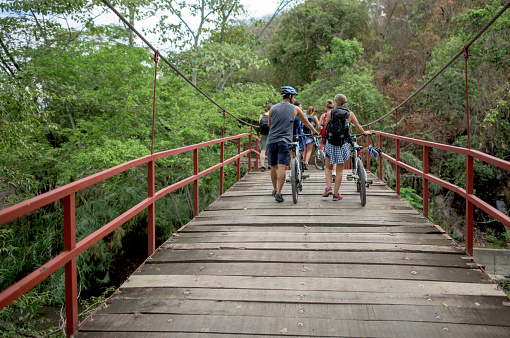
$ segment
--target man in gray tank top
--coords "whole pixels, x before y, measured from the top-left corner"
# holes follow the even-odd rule
[[[266,150],[268,158],[268,163],[271,167],[271,178],[273,186],[273,195],[276,201],[280,202],[284,201],[281,191],[285,180],[285,169],[290,163],[290,152],[289,143],[292,143],[294,121],[296,116],[302,121],[304,125],[310,129],[314,135],[318,134],[301,109],[293,104],[297,95],[297,91],[292,87],[287,86],[281,88],[283,102],[273,106],[269,112],[269,119],[268,123],[270,130],[267,139],[267,143]]]

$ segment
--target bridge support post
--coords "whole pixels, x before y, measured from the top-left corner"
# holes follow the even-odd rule
[[[368,171],[370,171],[371,159],[370,153],[367,150],[367,163],[366,167]],[[371,146],[370,145],[370,137],[371,136],[367,137],[367,147]],[[370,129],[370,126],[368,126],[368,129]]]
[[[427,219],[428,217],[429,205],[429,181],[425,178],[423,178],[423,214]],[[430,173],[429,172],[429,147],[424,145],[423,150],[423,172],[426,174]]]
[[[473,157],[467,154],[466,163],[466,192],[468,196],[466,198],[466,224],[465,228],[466,233],[466,237],[465,241],[466,245],[466,252],[471,256],[473,256],[473,220],[474,222],[473,211],[474,207],[472,202],[468,198],[473,194],[474,182]]]
[[[258,157],[256,153],[255,155],[255,170],[258,170],[259,168],[258,163],[260,162],[258,161],[259,155]],[[260,151],[259,148],[259,139],[256,138],[255,143],[255,151]]]
[[[223,193],[224,189],[224,166],[221,166],[220,171],[220,197]],[[225,142],[221,142],[220,159],[220,163],[224,164],[224,156]]]
[[[241,180],[240,179],[240,167],[241,165],[240,158],[238,158],[237,163],[237,181]],[[241,152],[241,138],[239,138],[238,141],[238,156]]]
[[[397,162],[396,167],[396,192],[400,197],[400,167]],[[396,161],[399,162],[400,160],[400,141],[398,138],[396,141]]]
[[[251,150],[248,154],[248,170],[246,171],[250,172],[251,170],[251,154],[252,156]],[[250,134],[248,137],[248,149],[252,150],[251,149],[252,139],[252,135]]]
[[[65,283],[66,305],[66,333],[68,337],[72,336],[75,332],[78,326],[77,278],[76,256],[65,265]],[[64,214],[64,250],[68,251],[76,249],[76,235],[75,212],[75,193],[73,193],[63,198]]]
[[[194,181],[194,214],[195,218],[198,215],[199,211],[199,181],[197,177]],[[194,175],[198,175],[199,171],[198,160],[198,149],[194,149],[193,152],[194,173]]]
[[[148,207],[148,254],[151,255],[155,250],[155,203],[151,203]],[[156,161],[152,160],[148,162],[148,197],[150,198],[154,197],[155,193],[155,162]]]
[[[382,180],[382,163],[383,157],[381,156],[379,156],[379,179]],[[379,135],[379,149],[382,149],[382,135]]]

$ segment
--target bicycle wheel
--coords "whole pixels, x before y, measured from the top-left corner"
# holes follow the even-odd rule
[[[291,167],[291,176],[290,178],[292,191],[293,201],[296,204],[298,201],[298,196],[299,190],[298,192],[299,186],[298,188],[299,182],[299,176],[298,178],[299,172],[299,163],[296,157],[292,160]]]
[[[323,150],[319,148],[317,148],[315,155],[314,163],[317,170],[324,170],[325,168],[325,154]]]
[[[358,162],[357,168],[358,172],[357,190],[358,190],[360,194],[360,198],[362,206],[365,206],[366,202],[366,175],[364,167],[362,161],[358,158],[357,162]]]

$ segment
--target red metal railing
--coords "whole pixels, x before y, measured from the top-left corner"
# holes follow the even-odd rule
[[[380,132],[376,132],[379,136],[379,146],[382,150],[382,141],[384,136],[395,140],[396,148],[396,158],[391,157],[384,153],[379,157],[379,178],[382,179],[382,164],[383,158],[388,160],[396,165],[396,191],[400,196],[400,168],[405,169],[423,178],[423,215],[428,218],[429,206],[428,187],[429,181],[437,184],[449,190],[458,194],[466,199],[466,238],[465,243],[466,247],[466,251],[469,255],[473,256],[473,206],[476,206],[501,223],[510,230],[510,217],[473,194],[474,178],[473,164],[475,159],[477,159],[505,170],[510,171],[510,162],[475,150],[441,144]],[[466,155],[466,190],[460,187],[445,181],[429,174],[429,149],[432,148],[448,151],[453,153]],[[423,146],[423,171],[415,168],[401,161],[400,160],[400,141],[412,143]]]
[[[223,194],[224,172],[224,166],[236,160],[237,172],[237,180],[240,179],[241,156],[248,156],[248,173],[251,168],[251,153],[258,154],[258,144],[259,138],[255,136],[255,149],[251,149],[252,133],[245,133],[239,135],[161,152],[133,160],[79,180],[0,211],[0,225],[8,222],[51,203],[63,199],[64,214],[64,251],[24,278],[4,291],[0,295],[0,310],[43,281],[60,268],[65,266],[67,336],[72,336],[78,327],[77,281],[76,257],[123,224],[145,209],[148,208],[148,254],[151,255],[155,250],[155,202],[167,194],[190,183],[194,183],[194,216],[199,213],[199,178],[200,178],[220,168],[220,195]],[[148,164],[148,197],[110,222],[80,241],[76,243],[75,210],[75,194],[79,191],[116,175],[143,164]],[[155,192],[155,160],[189,151],[193,151],[193,175]],[[199,149],[221,143],[220,162],[212,167],[199,172]],[[225,142],[237,140],[237,155],[225,160]],[[248,136],[248,149],[241,153],[241,138]],[[258,156],[255,156],[255,169],[258,169]]]

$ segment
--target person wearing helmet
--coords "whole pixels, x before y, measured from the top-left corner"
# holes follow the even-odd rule
[[[272,194],[277,202],[283,202],[282,190],[285,179],[285,169],[290,163],[291,158],[289,145],[293,140],[293,129],[295,117],[298,117],[303,123],[307,127],[315,134],[318,134],[301,109],[293,104],[298,93],[293,87],[286,86],[281,88],[282,102],[272,106],[269,112],[268,124],[270,129],[268,133],[266,150],[268,158],[268,163],[271,168],[271,178],[273,186],[273,190]]]

